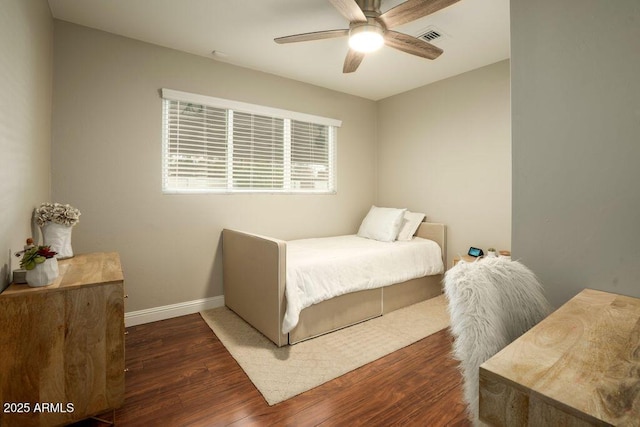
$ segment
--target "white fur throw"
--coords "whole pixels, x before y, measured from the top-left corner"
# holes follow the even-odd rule
[[[451,332],[454,337],[453,350],[455,358],[459,360],[464,382],[464,395],[473,424],[478,426],[479,366],[545,317],[550,313],[550,306],[543,293],[543,289],[533,273],[520,262],[497,257],[467,262],[461,261],[446,273],[444,280],[445,293],[449,303],[448,307],[451,319]]]

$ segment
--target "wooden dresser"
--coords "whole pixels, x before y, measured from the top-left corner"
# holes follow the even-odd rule
[[[124,292],[123,275],[119,255],[115,253],[90,253],[59,261],[60,275],[53,284],[42,288],[32,288],[25,285],[11,284],[0,296],[0,411],[0,426],[48,426],[65,424],[92,416],[122,406],[124,399]]]
[[[480,366],[480,399],[479,408],[481,421],[496,426],[596,426],[606,425],[640,426],[640,299],[589,289],[585,289],[541,322]]]

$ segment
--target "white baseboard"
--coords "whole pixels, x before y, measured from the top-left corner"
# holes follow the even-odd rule
[[[224,295],[196,300],[190,301],[147,309],[125,313],[125,326],[128,327],[172,318],[185,315],[196,313],[201,311],[224,306]]]

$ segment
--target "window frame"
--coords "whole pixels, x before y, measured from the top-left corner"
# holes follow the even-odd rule
[[[335,119],[254,104],[179,91],[163,88],[161,92],[162,102],[162,164],[161,177],[163,194],[311,194],[320,195],[337,193],[337,129],[341,126],[342,121]],[[263,190],[256,188],[237,188],[234,183],[236,178],[233,174],[233,152],[233,138],[226,140],[227,157],[225,171],[226,188],[180,188],[168,185],[169,175],[169,117],[168,106],[171,101],[188,103],[226,110],[232,121],[234,113],[244,113],[268,117],[272,119],[283,119],[286,130],[283,134],[282,148],[289,159],[283,159],[284,172],[283,177],[285,181],[281,189],[273,188],[267,188]],[[314,125],[326,126],[327,136],[327,162],[329,167],[327,179],[328,189],[317,190],[291,187],[292,152],[291,147],[291,130],[294,120]],[[233,128],[233,122],[226,122],[226,129],[228,134]]]

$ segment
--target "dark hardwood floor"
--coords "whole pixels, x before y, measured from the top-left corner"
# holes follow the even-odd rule
[[[127,364],[125,405],[116,412],[116,426],[380,426],[403,425],[430,426],[469,426],[462,401],[461,377],[457,369],[457,364],[450,356],[452,337],[444,330],[316,388],[274,406],[268,406],[246,375],[198,314],[177,318],[129,328],[126,343],[126,358]],[[86,421],[77,425],[88,426],[100,424]]]

